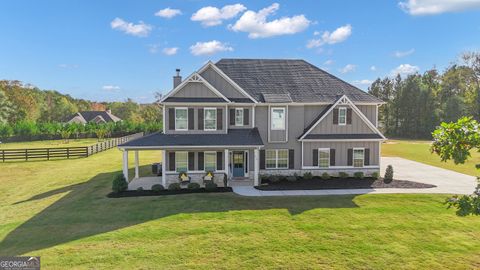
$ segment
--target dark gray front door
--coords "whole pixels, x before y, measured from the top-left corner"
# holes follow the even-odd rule
[[[243,177],[244,175],[245,170],[244,157],[244,152],[242,151],[234,151],[233,154],[233,177]]]

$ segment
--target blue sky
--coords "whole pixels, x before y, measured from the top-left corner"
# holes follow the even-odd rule
[[[304,59],[365,90],[371,80],[400,72],[406,74],[416,71],[421,72],[434,66],[442,70],[465,50],[478,50],[480,42],[480,1],[467,0],[337,1],[176,1],[115,1],[111,0],[93,1],[46,1],[2,0],[0,4],[0,79],[20,80],[43,89],[53,89],[76,97],[100,101],[124,100],[128,97],[140,102],[152,102],[155,91],[165,92],[170,90],[175,68],[181,68],[183,77],[188,75],[209,60],[215,61],[221,58],[298,58]]]

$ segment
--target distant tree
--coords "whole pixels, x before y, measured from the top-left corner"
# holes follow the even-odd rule
[[[7,123],[8,120],[10,115],[12,112],[11,104],[6,95],[2,89],[0,89],[0,124],[5,123]]]

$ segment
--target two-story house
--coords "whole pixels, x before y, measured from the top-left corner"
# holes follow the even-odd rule
[[[385,138],[378,129],[378,107],[382,105],[382,101],[303,60],[259,59],[223,59],[215,63],[209,62],[183,81],[177,69],[172,90],[162,98],[163,112],[163,133],[156,133],[123,144],[118,147],[124,151],[124,175],[128,174],[128,152],[134,151],[136,163],[135,177],[138,178],[138,151],[149,150],[162,150],[163,156],[162,176],[157,181],[165,186],[178,181],[178,172],[187,172],[194,182],[200,182],[206,171],[214,171],[216,184],[223,185],[223,175],[227,175],[229,182],[242,181],[255,186],[260,185],[260,175],[303,175],[306,171],[318,176],[325,172],[333,175],[343,172],[351,174],[360,170],[367,175],[380,170],[380,145]]]

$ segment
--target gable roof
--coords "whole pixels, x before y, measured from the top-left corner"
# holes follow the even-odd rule
[[[333,103],[341,96],[346,95],[351,100],[356,103],[362,102],[367,103],[383,103],[383,101],[340,79],[303,60],[273,59],[222,59],[214,65],[217,67],[251,96],[259,102],[265,102],[264,95],[290,95],[292,102],[322,102]]]
[[[80,116],[87,122],[89,122],[95,119],[100,117],[107,122],[116,122],[121,120],[121,119],[107,111],[81,111],[71,117],[70,119],[72,119],[79,115]]]

